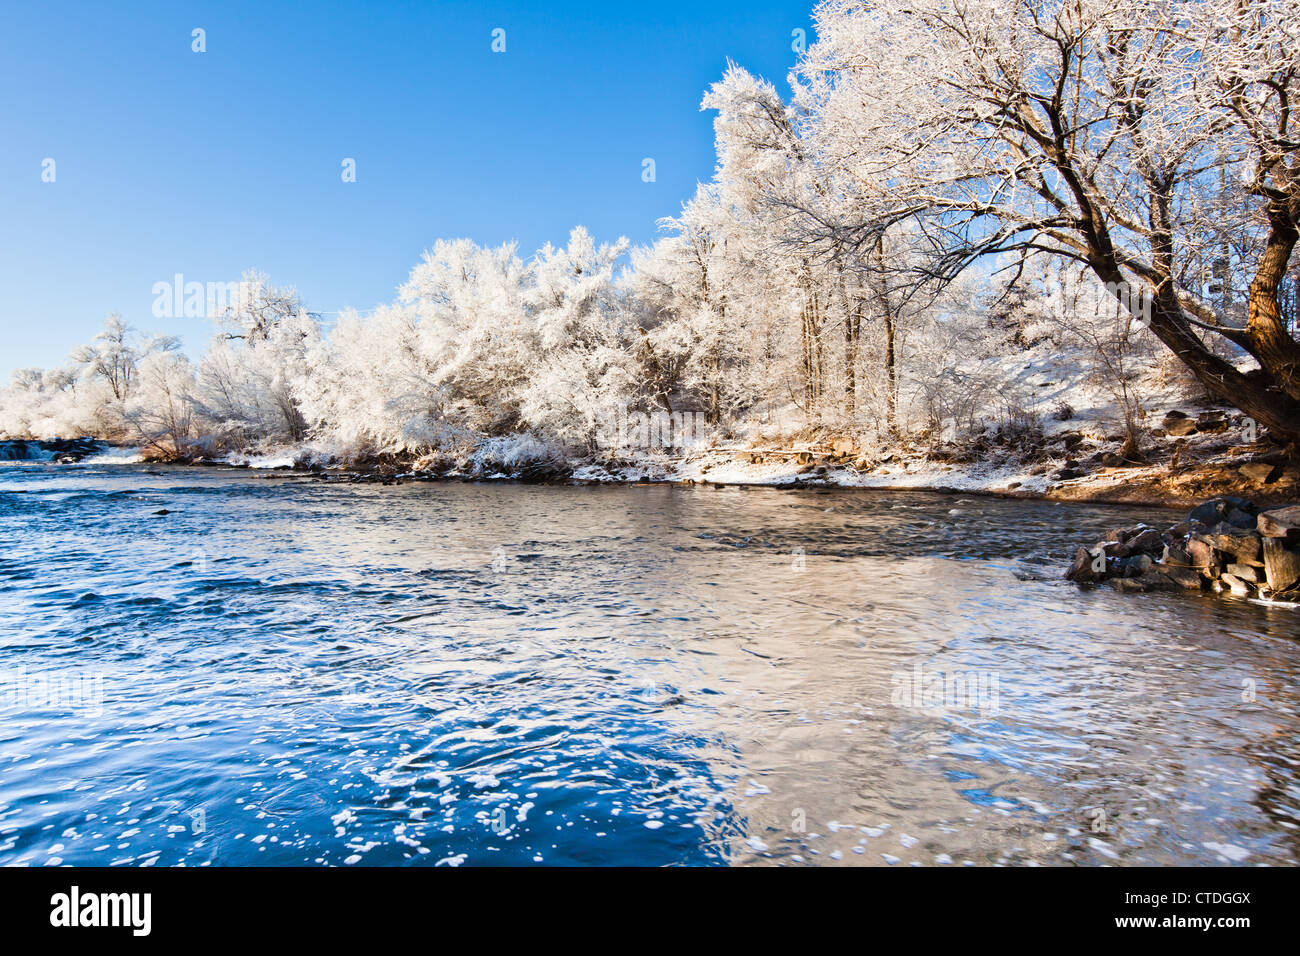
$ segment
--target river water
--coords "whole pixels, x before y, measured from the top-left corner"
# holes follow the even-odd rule
[[[1182,593],[1132,596],[1074,587],[1058,577],[1072,546],[1139,519],[1172,524],[1174,512],[934,494],[661,486],[581,487],[498,484],[328,484],[307,477],[216,469],[30,464],[0,465],[0,864],[229,865],[753,864],[894,865],[1295,864],[1300,842],[1300,613]]]

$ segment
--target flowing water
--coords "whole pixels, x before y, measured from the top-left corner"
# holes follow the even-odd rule
[[[931,494],[694,487],[546,487],[505,484],[341,484],[228,470],[107,465],[0,465],[0,864],[230,865],[639,864],[1294,864],[1300,847],[1300,612],[1184,594],[1127,595],[1075,588],[1058,577],[1072,546],[1139,519],[1172,524],[1172,512]]]

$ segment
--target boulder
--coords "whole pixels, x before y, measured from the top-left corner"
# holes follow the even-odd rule
[[[1198,522],[1208,525],[1214,525],[1225,519],[1230,509],[1220,497],[1205,502],[1190,511],[1187,520],[1191,522]]]
[[[1257,519],[1257,527],[1260,534],[1267,538],[1300,539],[1300,505],[1295,505],[1260,513]]]
[[[1239,510],[1248,514],[1256,514],[1257,510],[1251,502],[1243,498],[1232,496],[1221,496],[1206,501],[1189,512],[1187,518],[1188,522],[1198,522],[1210,526],[1214,526],[1227,519],[1234,510]]]
[[[1225,573],[1220,577],[1220,581],[1234,594],[1244,596],[1248,595],[1252,592],[1252,588],[1243,580],[1229,573]]]
[[[1186,549],[1191,562],[1191,566],[1206,576],[1214,576],[1218,570],[1220,562],[1215,550],[1210,544],[1199,537],[1194,537],[1188,543]]]
[[[1261,462],[1243,465],[1237,471],[1248,480],[1261,485],[1267,482],[1275,473],[1276,467],[1271,464]]]
[[[1185,437],[1197,432],[1197,423],[1193,420],[1184,416],[1180,418],[1166,417],[1162,422],[1161,428],[1169,437]]]
[[[1176,539],[1186,539],[1188,535],[1195,533],[1200,533],[1209,530],[1207,526],[1201,522],[1183,521],[1170,528],[1170,535]]]
[[[1179,587],[1190,590],[1198,590],[1202,588],[1204,579],[1196,571],[1186,567],[1175,565],[1160,564],[1155,566],[1154,570],[1162,575]]]
[[[1111,579],[1107,583],[1116,590],[1123,592],[1147,592],[1157,590],[1173,590],[1179,587],[1178,583],[1163,574],[1152,571],[1139,576],[1128,576]]]
[[[1095,545],[1093,551],[1095,552],[1099,551],[1104,553],[1109,557],[1117,559],[1126,559],[1133,553],[1130,547],[1126,543],[1115,541],[1102,541]]]
[[[1201,432],[1214,433],[1220,433],[1226,431],[1229,426],[1223,412],[1208,411],[1197,416],[1196,423],[1196,429]]]
[[[1262,568],[1249,565],[1237,563],[1229,563],[1224,571],[1229,574],[1249,583],[1256,584],[1263,583],[1265,577]]]
[[[1244,563],[1250,563],[1259,559],[1261,538],[1255,534],[1236,529],[1225,523],[1216,526],[1212,533],[1195,535],[1193,539],[1204,541],[1217,551],[1232,555]]]
[[[1147,589],[1144,583],[1138,579],[1121,577],[1113,579],[1107,582],[1114,590],[1124,593],[1133,592],[1145,592]]]
[[[1141,577],[1151,570],[1154,563],[1150,555],[1144,554],[1137,554],[1122,561],[1122,572],[1124,577]]]
[[[1161,552],[1164,546],[1164,542],[1160,532],[1154,528],[1147,527],[1141,530],[1135,535],[1125,542],[1131,553],[1142,553],[1154,555]]]
[[[1104,579],[1107,575],[1108,565],[1105,554],[1099,550],[1095,551],[1080,546],[1076,551],[1071,566],[1065,573],[1065,579],[1080,583],[1093,583]]]
[[[1257,518],[1254,512],[1245,510],[1240,508],[1232,508],[1227,516],[1226,521],[1231,526],[1245,530],[1255,531],[1257,525]]]

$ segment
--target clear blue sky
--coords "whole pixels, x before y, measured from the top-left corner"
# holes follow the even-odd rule
[[[785,86],[794,28],[810,29],[811,0],[621,3],[58,3],[6,3],[0,25],[0,377],[17,367],[57,365],[114,310],[138,327],[181,335],[193,355],[210,335],[202,319],[154,319],[152,285],[182,272],[187,281],[233,281],[245,267],[261,267],[277,284],[296,285],[313,310],[366,309],[390,299],[420,255],[436,238],[465,236],[491,245],[516,238],[524,255],[582,223],[600,240],[651,241],[656,218],[674,214],[713,168],[711,114],[698,111],[701,95],[732,60]],[[356,159],[357,183],[340,181],[343,158]],[[191,30],[206,29],[206,53],[191,52]],[[642,158],[655,158],[657,182],[642,182]],[[491,52],[492,32],[506,29],[506,53]],[[56,182],[41,182],[42,161],[55,159]]]

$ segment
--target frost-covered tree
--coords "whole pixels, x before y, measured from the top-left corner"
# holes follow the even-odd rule
[[[145,336],[138,333],[116,313],[107,317],[103,329],[90,344],[78,348],[71,354],[66,387],[56,389],[57,393],[67,396],[61,421],[48,423],[40,429],[47,432],[51,426],[82,424],[82,430],[112,437],[120,436],[125,426],[125,407],[136,386],[139,366],[142,361],[152,355],[170,352],[179,348],[179,341],[173,336]],[[79,383],[75,389],[70,386],[73,376]]]
[[[243,275],[238,299],[215,317],[217,332],[198,370],[198,397],[223,440],[240,445],[259,442],[297,442],[306,436],[306,422],[299,408],[296,388],[308,369],[307,355],[320,336],[319,324],[306,310],[295,289],[274,287],[264,274],[251,269]]]
[[[1150,303],[1150,330],[1211,390],[1286,437],[1300,436],[1300,346],[1281,320],[1277,293],[1295,245],[1300,214],[1300,177],[1290,107],[1300,89],[1295,53],[1300,20],[1299,0],[996,0],[825,0],[815,11],[818,39],[799,66],[804,102],[819,132],[819,161],[865,184],[887,182],[890,188],[860,209],[861,229],[900,214],[917,217],[932,245],[926,276],[944,281],[984,255],[1049,253],[1078,261],[1126,302]],[[1225,208],[1241,211],[1231,230],[1240,237],[1253,235],[1240,286],[1249,286],[1248,318],[1239,325],[1217,311],[1200,280],[1200,268],[1220,255]],[[1258,367],[1242,370],[1212,345],[1217,336],[1240,348]],[[1248,202],[1215,203],[1229,183]]]
[[[418,317],[413,307],[385,306],[364,318],[353,310],[342,315],[327,338],[322,338],[308,350],[306,374],[299,380],[298,395],[301,410],[316,439],[344,453],[417,451],[449,444],[462,432],[446,420],[441,391],[434,381],[435,367],[421,355]]]
[[[430,398],[437,398],[438,415],[451,426],[500,435],[513,429],[519,421],[518,394],[527,374],[527,356],[534,351],[535,332],[528,320],[525,298],[528,275],[513,243],[485,249],[466,239],[436,242],[399,291],[400,300],[412,309],[415,321],[414,347],[419,360],[428,369]]]
[[[768,317],[749,313],[755,298],[770,290],[769,278],[755,263],[755,246],[736,210],[725,208],[715,187],[703,186],[678,216],[662,220],[659,227],[668,234],[651,249],[640,251],[635,258],[636,275],[631,287],[644,309],[638,355],[643,372],[642,400],[648,407],[676,411],[701,411],[715,424],[730,420],[765,397],[763,384],[751,380],[755,348],[761,348]]]
[[[635,341],[627,319],[627,311],[615,282],[613,270],[628,248],[627,239],[598,247],[584,228],[572,229],[567,247],[557,248],[547,244],[529,264],[527,292],[524,299],[533,352],[528,358],[517,393],[520,422],[527,428],[537,430],[563,443],[591,448],[600,422],[627,399],[634,385],[631,356]]]
[[[151,353],[138,364],[137,386],[125,405],[124,416],[135,441],[166,455],[181,456],[193,452],[197,436],[195,422],[199,406],[196,397],[197,380],[193,366],[188,358],[174,351]]]

